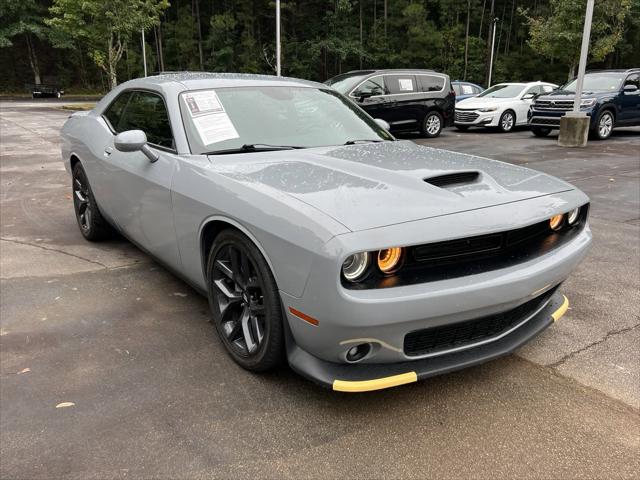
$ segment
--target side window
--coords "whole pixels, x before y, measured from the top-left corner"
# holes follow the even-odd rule
[[[117,133],[122,132],[118,128],[121,119],[125,108],[131,96],[132,92],[125,92],[116,98],[116,99],[107,109],[104,113],[103,116],[108,122],[113,130]]]
[[[553,88],[551,85],[543,85],[543,91],[544,93],[553,91],[554,86]]]
[[[350,95],[357,98],[364,96],[376,96],[383,95],[387,93],[384,85],[383,78],[380,76],[368,80],[356,88]]]
[[[524,95],[530,94],[534,94],[536,95],[540,93],[542,93],[542,86],[540,85],[536,85],[538,86],[529,87],[531,88],[527,89]]]
[[[417,77],[420,84],[420,90],[423,92],[433,92],[440,91],[444,88],[445,79],[441,77],[426,75],[420,75]],[[462,84],[462,94],[465,94],[465,89],[466,85]]]
[[[174,148],[171,128],[166,108],[162,97],[154,93],[138,91],[134,93],[128,105],[124,117],[120,120],[119,131],[138,129],[144,131],[147,136],[149,143],[168,148]]]
[[[384,78],[385,83],[388,90],[391,94],[402,94],[413,93],[417,92],[415,76],[411,75],[385,75]]]
[[[452,84],[453,88],[456,95],[461,95],[461,91],[460,84]]]
[[[483,91],[482,88],[480,88],[475,86],[473,87],[472,87],[474,94],[478,94],[482,92]]]
[[[639,90],[640,88],[640,74],[632,74],[626,79],[625,84],[626,85],[635,85]]]

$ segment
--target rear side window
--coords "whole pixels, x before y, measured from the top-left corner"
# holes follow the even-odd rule
[[[474,86],[472,86],[474,94],[478,94],[482,92],[482,88],[481,88]]]
[[[402,94],[413,93],[417,92],[416,80],[414,75],[384,75],[385,83],[387,88],[391,94]]]
[[[462,93],[466,95],[467,94],[473,94],[474,92],[474,90],[472,86],[468,85],[462,85]]]
[[[553,88],[551,85],[545,85],[542,87],[544,92],[545,93],[553,91],[554,86]]]
[[[420,90],[423,92],[436,92],[441,91],[444,87],[445,79],[441,77],[428,75],[420,75],[417,77],[420,84]],[[462,94],[472,93],[470,91],[468,92],[464,90],[468,88],[468,85],[461,85]]]
[[[116,132],[138,129],[144,131],[147,136],[149,143],[167,148],[174,149],[174,145],[172,133],[166,108],[162,97],[156,94],[148,92],[136,91],[133,95],[128,104],[124,115],[120,122]]]
[[[461,86],[458,84],[454,84],[453,87],[454,91],[456,95],[461,95]]]
[[[115,132],[119,133],[118,127],[126,106],[132,94],[131,92],[124,92],[112,103],[104,113],[104,116],[110,125]]]
[[[628,85],[635,85],[639,90],[640,88],[640,74],[632,74],[627,78],[625,82],[625,86]]]
[[[385,87],[383,78],[380,76],[368,80],[359,86],[353,91],[351,95],[356,98],[364,96],[376,96],[383,95],[387,93]]]

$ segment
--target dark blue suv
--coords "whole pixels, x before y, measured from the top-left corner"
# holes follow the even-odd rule
[[[593,138],[600,139],[605,139],[610,136],[613,128],[627,126],[635,126],[640,125],[640,67],[627,70],[614,70],[592,71],[586,73],[584,78],[583,91],[580,110],[590,116],[590,133]],[[576,79],[573,79],[563,86],[550,93],[538,96],[532,104],[528,114],[528,123],[533,133],[537,136],[546,136],[554,129],[558,129],[560,124],[560,118],[567,112],[572,110],[575,95]]]

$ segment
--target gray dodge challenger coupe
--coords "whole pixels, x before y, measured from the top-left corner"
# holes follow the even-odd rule
[[[62,157],[72,178],[74,208],[82,236],[97,242],[115,229],[208,297],[214,324],[227,351],[238,364],[251,371],[266,371],[286,359],[293,369],[309,379],[338,391],[356,392],[392,387],[476,364],[512,352],[562,316],[569,304],[558,288],[587,253],[591,243],[587,196],[570,184],[540,172],[484,158],[422,146],[392,138],[384,126],[340,94],[321,84],[288,78],[232,74],[178,73],[131,80],[110,91],[91,112],[74,113],[62,128]]]

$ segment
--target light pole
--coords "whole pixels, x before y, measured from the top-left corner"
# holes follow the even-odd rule
[[[280,0],[276,0],[276,70],[277,76],[281,76],[281,51],[280,28]]]
[[[495,40],[497,23],[499,19],[496,17],[493,21],[493,27],[491,47],[490,58],[489,72],[488,79],[488,83],[487,88],[491,87],[492,72],[493,68],[494,52]]]
[[[142,51],[144,70],[144,75],[146,78],[147,74],[146,51],[145,42],[145,37],[144,28],[141,29],[142,45]]]
[[[572,111],[565,114],[560,120],[560,125],[558,143],[560,146],[571,147],[583,147],[587,145],[590,119],[585,112],[580,112],[580,107],[589,46],[590,35],[594,5],[594,0],[587,0],[584,26],[579,64],[578,75],[576,81],[576,89]]]

